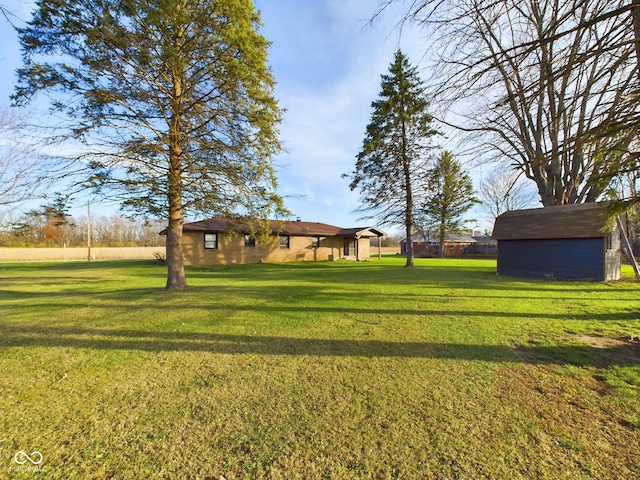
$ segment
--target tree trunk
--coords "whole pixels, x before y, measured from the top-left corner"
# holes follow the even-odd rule
[[[405,267],[413,267],[414,263],[413,232],[413,203],[410,178],[407,175],[406,180],[406,186],[407,198],[405,214],[405,223],[407,243],[406,262]]]
[[[183,211],[183,179],[182,175],[183,163],[183,107],[182,103],[183,89],[182,71],[178,69],[172,74],[173,84],[173,99],[171,107],[172,114],[169,129],[169,162],[168,185],[169,221],[166,250],[166,259],[168,268],[166,290],[172,290],[182,289],[187,286],[184,268],[184,261],[182,245]],[[181,28],[177,30],[174,40],[174,47],[179,50],[182,46],[183,32]]]
[[[414,251],[413,246],[412,227],[411,222],[407,221],[406,224],[406,262],[405,267],[414,267]]]
[[[168,198],[169,204],[169,223],[167,231],[166,256],[167,268],[168,266],[166,289],[171,290],[181,289],[187,286],[184,268],[184,262],[182,244],[183,225],[184,221],[183,216],[182,193],[182,178],[180,169],[181,163],[181,150],[177,142],[173,142],[170,146],[170,166],[168,182],[169,186]]]
[[[184,268],[184,261],[182,249],[182,232],[183,218],[170,218],[168,230],[167,229],[166,249],[167,277],[166,290],[175,290],[184,288],[187,286]]]
[[[180,171],[178,167],[180,164],[180,150],[174,145],[170,148],[171,152],[171,166],[169,174],[169,223],[167,231],[166,249],[167,277],[166,290],[175,290],[187,287],[184,263],[182,243],[183,225],[184,221],[183,217],[182,194],[182,181]]]
[[[438,257],[439,258],[444,258],[444,248],[446,233],[443,227],[441,226],[439,233]]]
[[[441,205],[440,210],[440,216],[438,228],[438,258],[444,258],[444,249],[446,233],[446,220],[447,214],[445,205]]]
[[[184,268],[184,262],[182,244],[183,225],[182,182],[182,150],[180,142],[180,130],[181,118],[177,115],[172,123],[169,150],[169,163],[168,184],[169,222],[166,249],[166,259],[168,268],[166,290],[172,290],[181,289],[187,286]]]
[[[405,185],[406,198],[405,213],[405,221],[407,244],[407,254],[405,267],[414,267],[413,230],[414,230],[413,211],[414,210],[411,177],[411,173],[408,155],[406,123],[403,120],[402,125],[402,160]]]

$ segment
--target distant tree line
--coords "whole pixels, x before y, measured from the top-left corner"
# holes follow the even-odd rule
[[[380,242],[380,246],[384,248],[395,247],[399,249],[400,243],[404,238],[404,236],[399,234],[391,235],[381,237]],[[377,248],[379,239],[377,238],[370,238],[370,248]]]
[[[166,239],[158,233],[166,226],[158,221],[143,221],[127,218],[117,214],[111,215],[91,216],[91,224],[89,228],[87,215],[76,218],[67,215],[59,210],[53,205],[47,205],[31,210],[15,218],[7,214],[0,219],[0,247],[72,247],[87,246],[89,230],[91,237],[91,245],[95,247],[121,247],[164,246]]]

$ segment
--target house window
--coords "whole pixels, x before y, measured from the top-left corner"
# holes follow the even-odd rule
[[[606,250],[612,250],[613,248],[613,246],[612,235],[609,235],[605,237]]]
[[[289,236],[284,235],[280,235],[279,240],[280,238],[280,248],[283,249],[289,249]]]
[[[215,233],[205,233],[204,236],[204,248],[207,249],[217,249],[218,247],[218,243],[217,234]]]
[[[320,237],[318,236],[313,236],[312,239],[312,247],[316,248],[319,247],[320,247]]]
[[[244,243],[245,247],[255,247],[256,243],[255,237],[249,234],[245,234],[244,239]]]

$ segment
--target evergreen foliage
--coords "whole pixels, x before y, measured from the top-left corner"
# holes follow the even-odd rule
[[[405,55],[398,49],[388,74],[382,76],[380,98],[372,103],[373,112],[366,130],[366,135],[353,172],[344,176],[351,179],[350,190],[359,189],[362,202],[361,212],[365,214],[365,218],[375,218],[383,225],[404,225],[408,241],[407,266],[413,266],[412,236],[414,228],[414,206],[421,193],[417,187],[428,163],[431,138],[438,133],[432,126],[432,117],[427,111],[429,104],[424,83]]]
[[[77,157],[86,174],[81,183],[119,197],[125,209],[167,220],[167,289],[186,287],[182,253],[182,227],[186,213],[262,219],[285,212],[278,193],[271,157],[281,150],[277,128],[282,114],[273,95],[275,82],[267,63],[268,42],[258,31],[261,19],[250,0],[226,2],[175,0],[40,0],[28,27],[18,30],[25,59],[13,100],[23,105],[40,91],[50,96],[52,109],[68,119],[63,138],[80,141],[81,152]]]
[[[463,217],[475,203],[481,203],[475,198],[471,178],[467,172],[463,171],[460,162],[455,159],[450,152],[444,151],[439,157],[435,166],[428,171],[428,183],[429,189],[423,210],[424,216],[428,225],[433,227],[438,235],[439,244],[438,253],[440,257],[444,256],[443,247],[447,232],[459,232],[465,223]]]

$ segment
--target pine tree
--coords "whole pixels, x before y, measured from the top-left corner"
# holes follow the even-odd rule
[[[384,225],[404,225],[407,241],[407,267],[413,266],[413,255],[414,207],[420,194],[414,187],[426,167],[431,138],[438,133],[432,126],[432,117],[427,111],[429,105],[424,84],[420,78],[415,67],[411,66],[406,56],[398,49],[388,74],[382,75],[381,90],[378,100],[372,102],[373,113],[366,129],[366,135],[353,172],[344,176],[351,178],[350,190],[359,189],[363,206],[358,211],[365,213],[365,218],[374,218]]]
[[[271,214],[285,211],[276,190],[276,180],[271,158],[282,149],[277,138],[281,112],[273,95],[275,82],[267,64],[268,41],[258,33],[260,18],[251,0],[227,2],[176,0],[40,0],[27,27],[19,30],[24,59],[14,97],[16,104],[27,103],[38,91],[50,95],[52,108],[69,120],[63,139],[77,140],[81,154],[75,157],[88,175],[78,182],[119,198],[124,209],[167,220],[167,290],[186,287],[182,249],[182,227],[186,213],[265,219]]]
[[[439,157],[435,166],[428,171],[427,182],[429,192],[423,207],[423,211],[428,227],[434,227],[438,235],[439,244],[438,253],[439,258],[444,256],[443,246],[445,241],[445,237],[448,232],[457,232],[461,230],[464,224],[463,216],[475,203],[480,203],[474,196],[472,180],[468,173],[463,171],[460,163],[448,151],[444,151]]]

